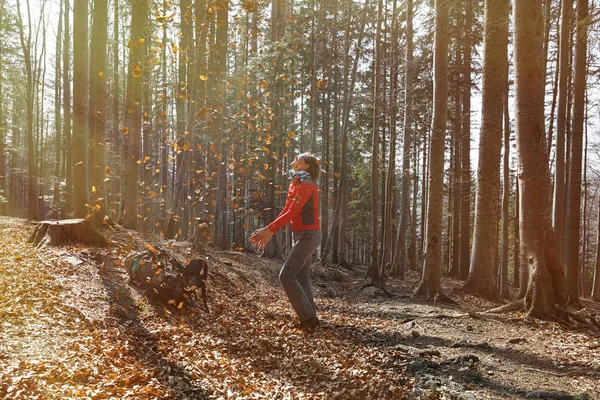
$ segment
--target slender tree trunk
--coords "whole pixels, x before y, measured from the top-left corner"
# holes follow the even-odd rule
[[[383,0],[378,0],[375,40],[375,55],[374,82],[372,136],[371,182],[371,270],[374,286],[383,289],[385,288],[385,277],[382,264],[378,254],[379,238],[378,206],[379,194],[378,184],[379,182],[379,142],[381,118],[381,103],[380,98],[382,90],[382,54],[381,31],[383,8]]]
[[[350,121],[350,111],[353,104],[353,98],[357,76],[362,41],[364,37],[364,26],[365,26],[369,0],[365,0],[361,20],[361,28],[354,51],[352,72],[349,79],[350,83],[346,83],[344,90],[345,96],[342,114],[341,141],[341,155],[340,182],[334,210],[333,220],[326,244],[322,247],[321,262],[325,262],[328,258],[332,245],[333,236],[335,231],[339,230],[341,238],[338,251],[338,262],[343,265],[346,263],[346,251],[345,236],[347,220],[347,159],[348,137],[348,128]],[[344,71],[344,76],[348,77],[348,70],[351,58],[349,37],[350,33],[350,21],[351,15],[347,22],[346,39],[347,47]],[[344,82],[348,81],[347,77]]]
[[[140,174],[138,161],[141,161],[142,108],[142,91],[143,75],[147,73],[148,65],[143,65],[146,58],[146,46],[144,46],[146,30],[148,19],[148,0],[133,0],[130,40],[129,66],[128,70],[127,109],[125,120],[125,128],[128,132],[123,141],[124,145],[124,186],[123,191],[125,195],[125,212],[123,226],[130,229],[136,229],[138,225],[139,178]]]
[[[32,59],[31,31],[32,27],[30,14],[30,5],[29,0],[27,0],[28,24],[28,31],[26,36],[24,30],[24,25],[21,14],[21,2],[17,0],[17,11],[19,35],[22,49],[23,49],[26,71],[26,99],[27,125],[27,161],[28,179],[27,190],[29,218],[33,220],[39,219],[37,188],[35,170],[34,125],[34,81]]]
[[[87,170],[88,112],[88,86],[89,82],[88,75],[88,0],[74,0],[73,24],[73,133],[71,149],[74,203],[74,218],[84,218],[89,213],[86,206],[88,197]]]
[[[442,220],[445,138],[448,89],[448,47],[449,13],[450,0],[436,0],[435,5],[434,67],[433,108],[432,131],[429,174],[429,189],[427,205],[427,211],[425,256],[422,279],[415,293],[429,299],[433,299],[441,295],[441,276],[442,254],[441,250],[442,240]]]
[[[598,196],[598,206],[597,213],[598,217],[597,220],[596,243],[596,253],[595,268],[593,282],[593,286],[592,290],[591,299],[595,301],[600,301],[600,196]]]
[[[579,273],[581,202],[583,138],[585,103],[586,71],[587,55],[587,34],[588,0],[577,0],[577,12],[574,89],[573,115],[572,128],[570,134],[570,161],[567,196],[567,209],[565,245],[566,287],[569,305],[580,307],[578,286],[579,280]]]
[[[393,263],[396,276],[402,277],[406,270],[407,254],[406,249],[407,243],[406,234],[409,226],[410,206],[411,168],[412,132],[412,127],[413,113],[412,109],[413,87],[413,20],[413,0],[407,0],[406,5],[406,47],[405,70],[405,90],[404,105],[402,169],[401,198],[400,202],[398,234],[396,240],[396,252]],[[412,195],[416,197],[416,192]]]
[[[555,237],[557,255],[560,261],[563,257],[564,206],[565,194],[565,134],[567,122],[568,78],[570,74],[569,65],[570,44],[569,39],[571,13],[573,0],[562,0],[561,22],[560,35],[559,67],[558,101],[557,112],[555,173],[553,197],[553,225]]]
[[[479,294],[487,298],[495,299],[498,295],[494,271],[494,263],[489,262],[496,258],[498,247],[498,196],[500,185],[500,158],[502,143],[502,131],[504,98],[497,93],[503,93],[506,83],[505,72],[507,56],[507,47],[502,45],[508,41],[508,0],[486,0],[485,5],[485,24],[482,99],[482,122],[480,136],[473,248],[469,276],[464,288],[467,292]]]
[[[211,109],[211,117],[209,123],[209,130],[211,137],[211,147],[208,153],[208,171],[213,178],[210,182],[209,211],[209,218],[216,223],[213,225],[213,234],[219,233],[214,231],[222,222],[217,220],[223,218],[223,215],[217,213],[217,204],[224,203],[224,184],[219,188],[219,175],[223,174],[220,160],[224,157],[222,145],[225,115],[225,86],[227,74],[227,48],[228,42],[227,38],[228,26],[228,3],[224,0],[220,0],[215,3],[216,15],[216,40],[215,45],[210,54],[213,58],[210,65],[214,66],[214,74],[212,74],[211,91],[209,95],[212,100]],[[222,247],[223,243],[217,243],[217,245]]]
[[[61,87],[60,83],[61,75],[62,39],[63,19],[63,13],[62,2],[61,0],[56,41],[55,68],[55,142],[55,160],[56,158],[53,200],[53,218],[58,219],[60,218],[60,178],[62,131],[62,122],[60,109],[61,101]],[[3,138],[0,138],[3,144]],[[0,119],[0,125],[2,122]]]
[[[393,231],[393,215],[395,212],[396,150],[397,142],[397,116],[398,112],[397,99],[398,78],[397,45],[397,36],[395,18],[392,18],[391,26],[390,73],[389,108],[389,120],[390,140],[389,147],[388,168],[386,174],[386,181],[384,219],[384,248],[386,249],[387,261],[390,265],[392,269],[392,273],[397,276],[401,276],[393,265],[395,255],[398,250],[392,244],[394,238]],[[396,0],[392,0],[392,16],[396,16]]]
[[[503,131],[504,135],[503,174],[502,209],[502,270],[500,290],[502,297],[509,298],[509,273],[508,269],[509,265],[509,239],[510,217],[509,207],[510,199],[510,183],[511,179],[510,170],[510,132],[511,132],[508,101],[509,93],[508,75],[509,71],[508,58],[505,58],[505,66],[503,80],[503,84],[506,88],[503,99],[504,121]],[[515,270],[516,272],[518,263],[515,258]],[[507,23],[508,21],[508,12],[507,14]],[[508,30],[505,31],[508,35]]]
[[[65,141],[63,147],[64,151],[65,169],[65,206],[64,215],[72,215],[73,207],[72,160],[70,153],[71,145],[71,86],[70,63],[70,40],[71,35],[70,28],[70,0],[65,0],[64,15],[65,20],[64,33],[63,60],[63,81],[62,85],[63,95],[63,117],[64,125],[63,132]]]
[[[92,37],[91,42],[91,49],[94,54],[92,58],[93,62],[90,69],[90,141],[94,157],[90,161],[92,184],[92,204],[94,204],[93,221],[96,226],[101,226],[106,215],[105,176],[105,142],[106,120],[106,79],[105,75],[106,65],[108,22],[108,0],[94,0]]]
[[[471,226],[470,222],[471,208],[471,177],[470,154],[470,136],[471,124],[470,120],[471,106],[471,70],[472,36],[473,17],[472,0],[465,0],[465,27],[467,27],[467,33],[464,37],[463,81],[463,98],[462,102],[463,106],[463,129],[461,149],[462,177],[461,192],[461,233],[460,264],[459,275],[462,280],[466,280],[469,275]]]
[[[109,170],[107,177],[117,176],[121,176],[121,171],[124,160],[119,158],[118,156],[123,148],[122,141],[122,133],[119,128],[121,124],[119,112],[120,87],[119,84],[119,46],[114,46],[112,57],[112,70],[113,74],[112,79],[112,132],[111,136],[112,140],[112,158],[115,169],[111,175]],[[110,188],[110,193],[106,192],[107,203],[111,209],[110,216],[116,215],[117,210],[121,207],[115,208],[114,202],[119,196],[121,185],[120,179],[111,179],[110,184],[107,188]],[[119,43],[119,1],[114,1],[113,18],[113,43]]]

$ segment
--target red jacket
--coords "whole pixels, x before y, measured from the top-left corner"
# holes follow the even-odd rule
[[[318,194],[318,188],[309,175],[305,174],[301,174],[293,177],[289,187],[287,200],[284,208],[278,216],[268,227],[274,233],[279,229],[289,222],[293,232],[308,230],[316,230],[320,229]]]

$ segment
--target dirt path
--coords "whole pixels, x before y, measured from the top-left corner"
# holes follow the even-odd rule
[[[463,308],[420,303],[409,297],[385,300],[368,289],[358,292],[364,271],[358,269],[316,268],[314,279],[323,326],[310,335],[299,330],[277,281],[279,263],[238,252],[212,253],[209,259],[211,274],[208,282],[210,314],[196,307],[179,309],[151,301],[128,283],[128,277],[118,263],[132,249],[143,248],[151,236],[120,234],[111,238],[119,245],[106,249],[71,247],[35,251],[23,242],[30,230],[22,220],[0,218],[0,253],[3,258],[0,269],[0,399],[67,399],[71,398],[156,399],[250,398],[271,399],[445,399],[504,399],[531,398],[556,399],[596,398],[600,387],[599,333],[568,330],[558,325],[522,320],[518,315],[506,316],[500,321],[468,317],[466,305],[482,310],[491,305],[466,296],[456,297]],[[393,288],[396,294],[408,295],[411,283]]]

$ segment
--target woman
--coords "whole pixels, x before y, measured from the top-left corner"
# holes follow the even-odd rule
[[[300,326],[304,329],[314,328],[319,324],[310,283],[310,266],[313,254],[319,246],[321,239],[318,200],[318,189],[316,183],[320,170],[317,159],[311,153],[305,153],[296,157],[291,165],[291,181],[288,191],[288,197],[284,208],[275,221],[263,228],[255,231],[249,241],[261,249],[265,247],[270,239],[278,230],[289,222],[295,242],[280,272],[279,277],[290,302],[301,322]]]

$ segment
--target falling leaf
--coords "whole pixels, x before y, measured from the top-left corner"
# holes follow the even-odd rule
[[[142,74],[141,71],[141,69],[136,65],[134,65],[133,68],[132,73],[133,77],[138,78],[140,78]]]
[[[141,38],[135,43],[135,47],[138,48],[142,47],[145,41],[145,39],[143,38]]]
[[[173,54],[177,54],[178,50],[178,48],[177,44],[173,43],[171,46],[171,51],[172,49]]]
[[[108,166],[106,166],[105,169],[105,174],[108,175],[109,175],[110,171],[110,167]]]
[[[101,71],[97,73],[99,74],[98,75],[99,77],[103,77],[103,72]]]
[[[92,189],[91,189],[94,194],[97,190],[96,187],[96,186],[92,186]]]
[[[199,79],[203,81],[207,81],[208,79],[205,75],[201,75],[200,74]]]

